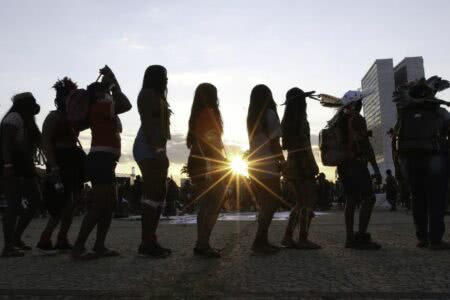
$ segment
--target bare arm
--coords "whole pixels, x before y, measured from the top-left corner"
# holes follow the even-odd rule
[[[57,117],[54,113],[50,113],[45,120],[43,124],[42,135],[42,149],[44,153],[48,163],[52,169],[56,168],[58,167],[56,162],[54,136],[56,127],[57,129],[58,123]]]
[[[117,86],[113,88],[112,92],[114,101],[114,110],[116,115],[118,115],[127,112],[131,110],[132,106],[128,98],[127,97],[120,89],[117,84]]]
[[[376,161],[376,157],[372,146],[369,139],[368,131],[366,122],[362,117],[361,119],[361,124],[362,128],[357,128],[361,130],[360,131],[361,136],[360,147],[362,147],[363,152],[366,154],[367,158],[373,169],[376,174],[380,174],[379,168]]]

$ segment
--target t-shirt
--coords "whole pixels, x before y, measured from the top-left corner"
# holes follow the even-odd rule
[[[7,114],[3,120],[2,125],[5,124],[9,125],[14,126],[17,130],[15,141],[15,149],[19,150],[20,151],[27,151],[27,143],[25,133],[25,129],[23,120],[19,113],[15,112],[10,112],[12,113]]]
[[[115,115],[114,108],[114,103],[111,101],[98,101],[92,105],[90,113],[90,118],[92,138],[91,145],[91,152],[108,152],[120,156],[121,152],[121,137],[120,139],[121,126],[120,119]]]

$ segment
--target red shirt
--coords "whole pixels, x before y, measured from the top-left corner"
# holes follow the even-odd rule
[[[90,112],[91,134],[92,132],[91,151],[111,152],[120,156],[121,151],[120,122],[114,111],[114,103],[111,101],[98,101],[92,105]]]

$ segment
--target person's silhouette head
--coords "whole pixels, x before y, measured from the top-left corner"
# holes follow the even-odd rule
[[[265,114],[268,109],[272,109],[277,114],[276,104],[273,98],[271,90],[265,85],[259,84],[254,87],[251,92],[247,118],[247,127],[249,136],[252,137],[256,131],[257,131],[261,128],[265,130],[267,129]]]
[[[286,95],[285,108],[282,122],[283,138],[283,148],[287,149],[289,142],[290,138],[299,135],[299,131],[303,123],[301,121],[306,119],[306,110],[307,106],[305,93],[299,87],[294,87],[287,92]]]
[[[306,106],[307,108],[306,97],[304,91],[297,87],[294,87],[289,90],[286,94],[286,99],[285,106],[286,104],[286,109],[291,108],[288,110],[294,110],[298,113],[306,113]]]
[[[24,126],[27,131],[27,135],[30,140],[32,145],[36,146],[40,141],[41,134],[39,129],[35,121],[35,117],[40,111],[40,107],[35,98],[31,92],[25,92],[14,95],[11,99],[13,103],[11,107],[8,111],[5,117],[10,113],[16,113],[20,115],[23,121]]]
[[[222,134],[223,130],[223,124],[221,114],[219,108],[219,102],[217,90],[215,86],[210,83],[202,83],[198,85],[195,91],[189,122],[189,130],[187,138],[187,146],[190,148],[195,141],[195,125],[197,121],[198,116],[201,111],[207,108],[211,109],[214,113],[214,117],[216,124],[211,124],[211,126],[217,126]]]
[[[56,92],[56,96],[54,101],[56,109],[61,112],[65,113],[66,109],[66,99],[72,91],[76,90],[77,88],[77,84],[73,82],[70,78],[66,77],[62,78],[64,79],[58,80],[53,86],[53,90],[54,88]]]
[[[160,65],[150,65],[146,70],[144,76],[143,82],[142,89],[152,89],[161,96],[165,98],[167,94],[167,87],[168,81],[167,72],[166,68]]]
[[[101,82],[94,82],[87,87],[87,92],[91,103],[94,103],[100,100],[106,99],[105,98],[106,94],[109,94],[109,89]]]

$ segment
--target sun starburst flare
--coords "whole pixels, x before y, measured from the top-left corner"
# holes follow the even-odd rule
[[[243,158],[242,156],[237,155],[232,157],[229,163],[229,166],[233,173],[235,175],[248,177],[249,176],[248,169],[248,161]]]

